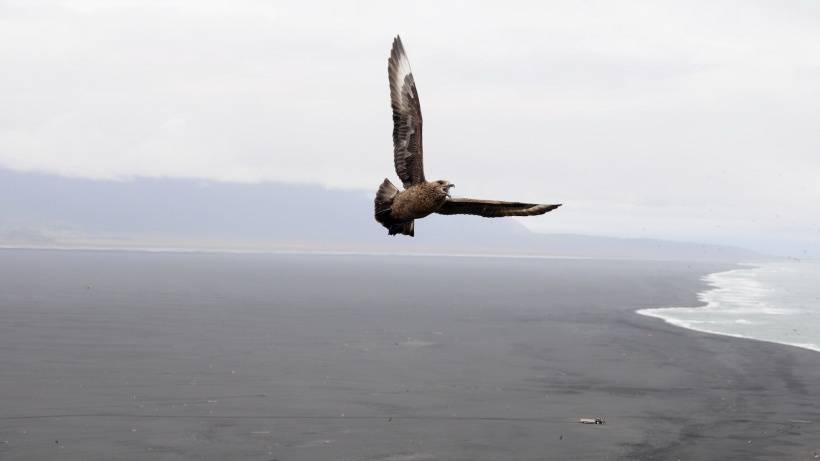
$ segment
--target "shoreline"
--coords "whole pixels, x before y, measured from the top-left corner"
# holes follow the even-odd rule
[[[713,300],[709,299],[709,295],[720,290],[725,290],[730,288],[717,282],[714,278],[743,271],[765,269],[762,263],[740,262],[735,265],[741,267],[705,274],[700,279],[707,287],[696,294],[699,304],[690,306],[671,306],[636,309],[635,313],[643,316],[662,320],[666,324],[676,327],[697,332],[734,338],[758,341],[820,352],[820,345],[810,342],[804,343],[770,339],[748,334],[735,333],[696,326],[690,321],[682,320],[674,316],[674,311],[689,311],[714,308],[720,309],[720,305]]]
[[[689,326],[677,323],[662,316],[645,313],[641,311],[650,311],[656,309],[674,309],[672,308],[652,308],[648,309],[642,309],[634,311],[640,315],[661,320],[666,324],[679,328],[700,333],[732,338],[739,339],[756,341],[781,346],[786,346],[816,352],[820,352],[820,347],[812,343],[792,343],[763,339],[745,335],[722,332]]]

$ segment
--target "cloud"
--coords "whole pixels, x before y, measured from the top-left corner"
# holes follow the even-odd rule
[[[726,2],[415,2],[271,2],[1,1],[0,14],[0,166],[89,178],[190,177],[219,180],[312,182],[337,187],[374,188],[383,176],[392,176],[389,107],[387,103],[386,61],[391,35],[401,31],[418,81],[425,118],[425,161],[429,176],[452,179],[466,195],[567,202],[562,214],[525,221],[536,229],[635,236],[701,236],[717,240],[778,238],[786,233],[817,242],[818,217],[808,210],[820,200],[815,178],[820,170],[820,145],[815,126],[820,110],[820,7],[812,3]]]

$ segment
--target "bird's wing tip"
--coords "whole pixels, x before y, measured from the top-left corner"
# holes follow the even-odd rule
[[[545,213],[556,209],[562,206],[562,204],[547,204],[545,205],[540,205],[539,208],[544,211],[541,213]]]

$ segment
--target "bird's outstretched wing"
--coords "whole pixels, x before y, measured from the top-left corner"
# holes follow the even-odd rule
[[[447,215],[458,214],[466,214],[490,217],[527,216],[540,215],[555,209],[561,206],[560,204],[538,204],[484,200],[460,198],[453,198],[447,200],[436,213]]]
[[[422,131],[422,117],[418,94],[408,59],[404,50],[400,37],[397,36],[394,40],[388,64],[388,71],[393,121],[394,125],[393,132],[394,156],[395,169],[405,188],[425,181],[423,166]]]

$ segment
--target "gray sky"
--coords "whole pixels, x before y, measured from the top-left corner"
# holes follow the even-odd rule
[[[537,230],[708,241],[820,256],[820,136],[820,3],[814,1],[560,2],[446,2],[60,1],[0,1],[0,167],[91,178],[124,179],[134,176],[190,177],[234,181],[275,180],[374,190],[385,176],[393,178],[386,62],[393,34],[402,34],[419,88],[425,120],[425,164],[428,178],[449,178],[464,196],[566,203],[559,212],[522,222]]]

